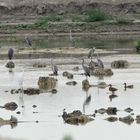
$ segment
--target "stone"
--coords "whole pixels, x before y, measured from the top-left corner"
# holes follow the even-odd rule
[[[117,117],[109,117],[104,120],[106,120],[110,122],[114,122],[119,120],[118,119]]]
[[[111,67],[116,69],[119,68],[128,68],[129,66],[129,62],[126,60],[116,60],[118,61],[114,61],[111,63]]]
[[[28,88],[24,90],[24,94],[31,95],[36,95],[40,94],[40,89],[36,88]]]
[[[73,86],[77,85],[77,82],[75,81],[70,81],[65,83],[67,84],[65,85],[73,85]]]
[[[38,83],[39,89],[42,89],[47,90],[52,89],[56,87],[57,79],[50,77],[39,77]]]
[[[91,73],[91,74],[98,77],[101,76],[112,76],[113,75],[113,71],[109,68],[103,68],[105,69],[97,68],[92,72]]]
[[[133,117],[129,115],[129,116],[124,117],[120,117],[119,120],[120,121],[125,123],[129,125],[133,123],[134,122],[134,118]]]
[[[94,119],[84,114],[82,114],[82,112],[78,110],[73,111],[72,113],[68,113],[64,111],[62,117],[65,122],[66,123],[76,125],[89,123],[88,122],[95,120]]]

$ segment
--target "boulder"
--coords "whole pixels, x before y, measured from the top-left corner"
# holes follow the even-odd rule
[[[16,117],[12,116],[11,116],[10,120],[6,120],[2,118],[0,118],[0,126],[9,125],[12,127],[10,128],[15,128],[13,127],[17,126],[18,121]]]
[[[95,70],[91,72],[91,74],[97,76],[97,77],[104,76],[112,76],[113,75],[113,71],[109,68],[101,69],[103,68],[96,68]]]
[[[67,84],[65,85],[72,85],[74,86],[78,83],[75,81],[70,81],[65,83]]]
[[[120,121],[130,125],[131,124],[134,122],[134,118],[133,117],[129,115],[129,116],[124,117],[120,117],[119,120]]]
[[[24,90],[24,94],[31,95],[41,94],[40,93],[40,89],[36,88],[28,88]]]
[[[8,61],[6,65],[7,68],[15,68],[15,65],[13,61]]]
[[[136,118],[136,123],[139,124],[140,124],[140,115],[137,115]]]
[[[104,120],[106,120],[110,122],[114,122],[119,120],[118,119],[117,117],[109,117]]]
[[[43,68],[46,67],[46,64],[36,63],[35,64],[34,62],[33,67],[39,68]]]
[[[128,68],[129,66],[129,62],[126,60],[116,60],[118,61],[114,61],[111,63],[111,67],[116,69],[119,68]]]
[[[73,79],[74,78],[73,74],[70,73],[66,71],[64,72],[63,72],[62,76],[63,74],[63,76],[68,78],[69,79]]]
[[[7,68],[9,68],[9,72],[12,72],[12,69],[15,68],[15,65],[13,61],[8,61],[6,65]]]
[[[88,80],[86,79],[82,81],[82,89],[86,91],[88,91],[88,90],[91,86]]]
[[[76,125],[89,123],[88,122],[95,120],[94,119],[84,114],[82,114],[82,112],[78,110],[73,111],[72,113],[68,113],[64,111],[62,117],[65,122],[66,123]]]
[[[38,83],[39,89],[42,89],[47,90],[52,89],[56,87],[57,79],[50,77],[39,77]]]

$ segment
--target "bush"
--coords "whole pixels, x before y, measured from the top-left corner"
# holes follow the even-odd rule
[[[103,21],[109,18],[104,12],[99,11],[95,10],[96,11],[89,11],[87,14],[88,18],[87,19],[88,22]]]
[[[136,43],[135,41],[135,46],[138,52],[139,50],[140,52],[140,41],[139,39]]]
[[[118,19],[117,22],[117,24],[122,25],[128,25],[132,24],[132,21],[124,19]]]
[[[44,27],[48,25],[48,21],[47,18],[43,18],[45,17],[38,19],[35,23],[34,25],[37,27]]]

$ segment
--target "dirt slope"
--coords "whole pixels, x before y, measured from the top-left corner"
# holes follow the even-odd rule
[[[58,13],[60,14],[80,12],[81,13],[91,9],[98,9],[108,13],[119,13],[123,14],[130,13],[139,13],[140,11],[140,0],[0,0],[0,16],[4,16],[3,17],[10,15],[28,16],[33,15],[33,16],[40,15],[46,15],[52,13]]]

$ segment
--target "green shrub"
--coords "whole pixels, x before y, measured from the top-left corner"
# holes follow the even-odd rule
[[[89,11],[87,14],[87,21],[89,22],[102,21],[103,21],[109,18],[109,16],[108,16],[103,12],[96,10],[92,11]]]
[[[135,42],[135,45],[136,49],[140,49],[140,40],[139,40]]]
[[[132,21],[124,19],[118,19],[117,22],[117,24],[122,25],[129,25],[133,23]]]
[[[44,18],[41,18],[36,21],[34,25],[37,27],[44,27],[48,25],[48,19],[46,17],[42,17]]]

